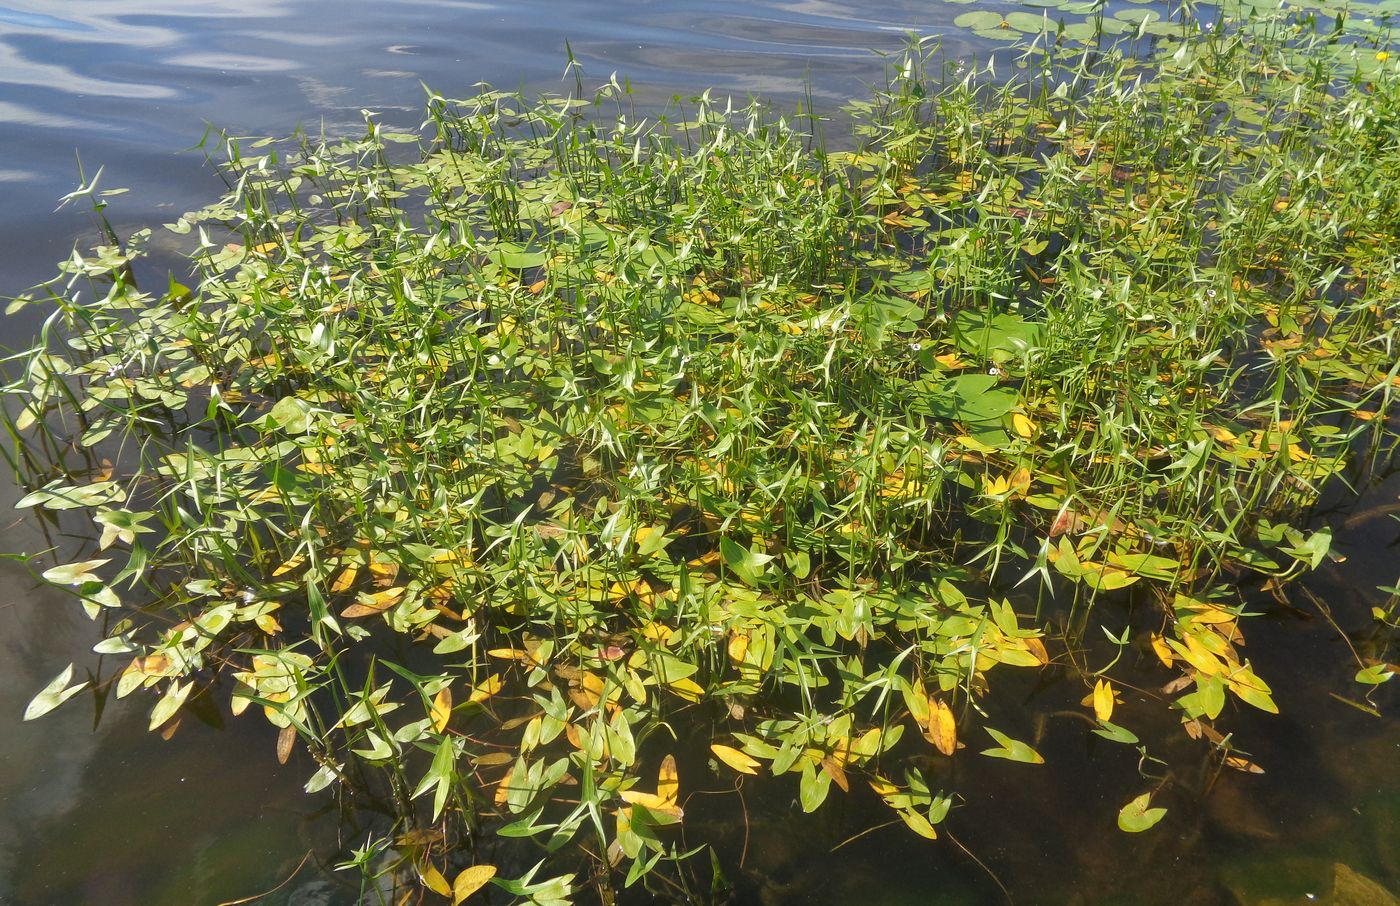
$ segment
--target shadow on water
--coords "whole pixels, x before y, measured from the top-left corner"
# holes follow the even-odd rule
[[[219,183],[196,155],[173,153],[198,141],[206,119],[237,132],[280,135],[300,123],[357,129],[363,107],[411,121],[421,106],[420,80],[450,91],[483,80],[557,89],[567,40],[594,82],[617,70],[644,86],[652,100],[700,86],[783,98],[800,96],[808,79],[819,102],[860,96],[881,65],[868,51],[899,48],[903,32],[946,29],[959,7],[912,2],[611,2],[414,2],[370,5],[276,0],[122,2],[7,0],[0,17],[0,293],[41,281],[92,226],[78,214],[51,215],[55,201],[75,183],[75,149],[91,170],[105,164],[108,185],[134,189],[112,213],[119,228],[160,224],[215,195]],[[711,842],[731,866],[732,903],[988,903],[1010,896],[1018,903],[1303,904],[1331,893],[1336,904],[1376,902],[1375,882],[1400,889],[1400,728],[1339,699],[1359,696],[1347,644],[1316,610],[1302,604],[1252,628],[1250,655],[1273,684],[1282,714],[1240,713],[1231,718],[1260,773],[1202,771],[1173,785],[1170,818],[1156,834],[1124,835],[1102,820],[1134,793],[1131,747],[1100,745],[1057,714],[1077,707],[1082,687],[1052,678],[1001,677],[1006,699],[1021,704],[1022,736],[1035,740],[1049,764],[1038,770],[990,759],[959,758],[957,783],[980,793],[956,809],[942,841],[922,844],[895,825],[873,795],[858,789],[811,817],[801,815],[788,783],[751,783],[736,792],[707,769],[700,735],[685,775],[713,780],[687,801],[687,843]],[[261,903],[310,905],[354,901],[328,881],[322,862],[345,846],[335,806],[301,793],[310,763],[276,764],[272,731],[258,721],[234,721],[219,730],[189,720],[169,743],[145,731],[144,702],[113,703],[94,727],[91,709],[68,707],[33,725],[16,719],[34,691],[99,637],[68,596],[37,583],[22,564],[0,561],[0,724],[0,902],[17,904],[209,905],[271,889],[314,854],[293,882]],[[1351,509],[1326,512],[1346,559],[1307,580],[1342,630],[1359,634],[1400,569],[1400,521],[1370,512],[1400,500],[1400,476],[1379,477]],[[1125,695],[1124,711],[1139,727],[1174,718],[1149,697],[1161,676],[1140,651],[1142,696]],[[0,550],[41,550],[49,545],[30,524],[11,519],[0,530]],[[3,323],[5,345],[22,345],[38,326],[31,314]],[[1395,688],[1376,691],[1382,714],[1394,709]],[[1181,753],[1153,752],[1175,765],[1191,763],[1184,739]],[[17,495],[6,487],[0,510],[8,513]]]

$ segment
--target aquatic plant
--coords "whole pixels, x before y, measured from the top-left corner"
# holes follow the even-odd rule
[[[489,884],[533,903],[565,902],[578,887],[647,884],[684,899],[688,874],[656,870],[688,854],[667,827],[682,822],[690,769],[792,782],[804,812],[863,783],[914,833],[935,840],[962,790],[940,788],[919,765],[972,746],[988,756],[1035,765],[1043,755],[994,724],[996,676],[1005,670],[1066,670],[1083,684],[1086,731],[1141,751],[1142,790],[1116,816],[1125,832],[1147,831],[1167,814],[1153,799],[1171,779],[1124,717],[1115,666],[1128,651],[1156,656],[1183,728],[1225,766],[1256,769],[1229,734],[1232,708],[1278,709],[1246,655],[1242,584],[1265,583],[1278,596],[1329,556],[1330,533],[1305,530],[1308,508],[1351,459],[1393,449],[1400,240],[1400,78],[1379,49],[1360,70],[1310,47],[1365,47],[1289,18],[1249,27],[1209,27],[1159,53],[1144,27],[1117,49],[1065,56],[1052,29],[1016,53],[1010,80],[930,66],[931,48],[913,45],[872,100],[850,106],[854,147],[829,152],[796,120],[700,95],[656,117],[638,115],[615,80],[595,98],[430,97],[420,131],[396,131],[370,117],[360,138],[210,139],[230,188],[220,200],[167,226],[190,270],[154,291],[136,280],[154,238],[148,230],[71,256],[58,279],[11,302],[52,310],[35,346],[12,357],[10,459],[44,518],[92,521],[97,551],[43,571],[82,600],[120,669],[65,670],[29,707],[36,717],[86,689],[151,697],[150,728],[171,734],[199,696],[272,722],[281,761],[302,747],[319,765],[307,790],[379,791],[391,825],[349,860],[378,894],[405,875],[456,904]],[[472,844],[491,836],[522,841],[492,864]],[[702,727],[711,762],[680,749],[685,726]],[[1382,652],[1359,668],[1376,685],[1394,675]],[[1087,655],[1102,627],[1114,656],[1097,667]],[[1053,624],[1039,607],[1053,596],[1071,612]],[[95,178],[72,195],[106,205]]]

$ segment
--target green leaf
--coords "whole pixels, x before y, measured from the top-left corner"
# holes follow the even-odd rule
[[[1355,677],[1356,682],[1371,685],[1378,685],[1392,679],[1396,674],[1389,664],[1377,664],[1359,671]]]
[[[1322,564],[1331,548],[1332,534],[1331,529],[1325,527],[1289,547],[1283,547],[1282,551],[1297,560],[1308,563],[1311,568],[1316,569]]]
[[[1134,745],[1138,743],[1139,739],[1134,733],[1123,727],[1108,721],[1100,721],[1098,729],[1092,730],[1095,734],[1111,741],[1125,744]]]
[[[1009,25],[1021,32],[1029,34],[1040,34],[1048,29],[1053,36],[1056,27],[1055,23],[1041,15],[1018,11],[1006,14],[1006,20]]]
[[[268,421],[278,427],[291,434],[301,434],[306,432],[309,426],[308,405],[297,398],[288,396],[279,400],[268,414]]]
[[[88,686],[88,680],[69,687],[74,668],[71,663],[28,703],[22,719],[26,721],[35,719],[51,711]]]
[[[182,683],[175,682],[169,687],[153,709],[150,716],[149,729],[155,730],[173,717],[188,697],[194,686],[194,682]]]
[[[1168,813],[1166,808],[1150,808],[1151,792],[1147,792],[1136,797],[1120,810],[1117,821],[1119,828],[1125,832],[1132,833],[1137,833],[1145,831],[1156,825]]]
[[[774,558],[770,555],[752,551],[727,538],[722,538],[720,543],[721,553],[725,565],[749,585],[756,586],[766,564]]]
[[[973,355],[996,361],[1005,361],[1019,357],[1026,351],[1038,345],[1041,337],[1041,325],[1010,313],[988,314],[982,311],[965,309],[956,313],[951,320],[955,340],[960,348]],[[1040,31],[1039,16],[1037,20],[1036,31]]]
[[[538,250],[532,250],[518,244],[503,242],[489,253],[489,258],[500,267],[515,270],[520,270],[540,267],[548,261],[549,255],[546,251]]]
[[[824,771],[816,769],[810,761],[806,761],[803,766],[801,780],[799,786],[799,800],[804,812],[810,813],[816,810],[826,798],[831,785],[831,776]]]
[[[946,420],[963,422],[971,427],[986,427],[1000,429],[1002,420],[1019,402],[1017,392],[1010,387],[1000,386],[998,376],[981,373],[965,373],[941,381],[929,379],[919,381],[911,386],[917,395],[913,403],[916,409]]]
[[[1029,764],[1044,764],[1044,758],[1034,748],[1023,742],[1011,738],[993,728],[987,727],[986,731],[1000,744],[998,748],[984,750],[981,754],[991,757],[1004,759]]]
[[[46,487],[27,494],[16,504],[16,508],[26,508],[38,505],[51,510],[65,510],[125,501],[127,494],[116,482],[108,480],[77,487],[68,487],[53,483]]]
[[[961,28],[978,29],[999,28],[1003,20],[1000,14],[988,11],[974,11],[959,15],[954,20],[954,25]]]
[[[64,584],[78,586],[91,582],[99,582],[103,581],[92,570],[108,563],[109,559],[96,559],[57,566],[45,571],[42,575],[45,579],[56,584]]]

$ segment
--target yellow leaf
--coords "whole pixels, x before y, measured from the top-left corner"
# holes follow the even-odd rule
[[[930,822],[921,814],[911,809],[901,809],[899,814],[909,828],[919,835],[931,840],[936,839],[937,835],[936,831]]]
[[[469,697],[469,702],[473,704],[481,704],[499,692],[503,685],[499,674],[494,674],[474,688]]]
[[[399,564],[391,561],[372,561],[369,565],[369,569],[374,585],[380,588],[384,588],[393,584],[399,572]]]
[[[1095,685],[1093,696],[1093,707],[1095,715],[1100,721],[1108,722],[1111,718],[1114,708],[1114,689],[1106,679],[1099,679]]]
[[[594,707],[604,698],[606,684],[603,678],[590,672],[584,672],[580,679],[582,688]]]
[[[452,896],[452,888],[438,869],[430,863],[424,862],[419,867],[419,873],[424,885],[434,892],[444,896]]]
[[[669,805],[673,806],[678,802],[679,786],[677,766],[674,757],[668,754],[663,760],[660,767],[658,777],[657,795]]]
[[[1241,756],[1230,755],[1225,757],[1224,764],[1229,767],[1236,770],[1248,773],[1260,774],[1264,774],[1264,769],[1257,764]]]
[[[626,790],[619,794],[624,801],[635,805],[639,805],[651,811],[675,817],[683,817],[683,812],[677,805],[658,795],[642,791],[632,790]]]
[[[1168,668],[1172,668],[1175,658],[1174,652],[1167,644],[1162,635],[1154,633],[1151,636],[1151,646],[1161,662]]]
[[[641,627],[641,636],[648,641],[663,647],[667,646],[674,632],[671,628],[661,623],[651,621]]]
[[[1219,675],[1225,673],[1225,665],[1212,653],[1205,647],[1195,635],[1187,635],[1186,644],[1182,645],[1172,641],[1168,642],[1172,649],[1192,666],[1199,671],[1209,675]]]
[[[819,766],[843,792],[849,792],[849,781],[841,764],[831,756],[825,756],[820,759]]]
[[[272,574],[274,578],[288,573],[298,568],[305,563],[306,559],[304,555],[298,554],[289,558],[276,568]]]
[[[956,726],[953,714],[948,704],[940,699],[932,701],[926,737],[945,756],[954,756],[957,747]]]
[[[686,701],[699,702],[704,696],[704,689],[688,678],[683,678],[671,682],[667,684],[671,691]]]
[[[506,805],[511,790],[510,785],[513,775],[513,766],[504,776],[499,783],[493,800],[496,807],[500,808]],[[569,725],[569,729],[573,729],[573,725]],[[573,742],[573,735],[569,737]]]
[[[1041,665],[1048,665],[1050,661],[1048,652],[1041,638],[1031,637],[1023,640],[1026,648]]]
[[[350,619],[378,614],[394,606],[407,589],[401,586],[370,594],[361,594],[355,603],[350,605],[341,612],[342,617]]]
[[[730,638],[727,649],[730,659],[737,664],[743,664],[750,642],[750,636],[746,633],[739,633],[735,632]]]
[[[712,744],[710,748],[713,754],[721,761],[739,773],[750,775],[756,775],[760,762],[732,747],[720,744]]]
[[[460,904],[487,884],[497,873],[496,867],[489,865],[476,865],[468,868],[459,873],[453,882],[450,893],[452,897],[454,906]]]
[[[435,731],[441,733],[447,728],[452,709],[452,696],[450,686],[445,686],[434,697],[430,711],[431,720]]]
[[[1018,413],[1012,413],[1013,427],[1016,434],[1024,439],[1031,439],[1036,434],[1036,427],[1034,422],[1025,415]]]
[[[349,591],[353,586],[357,578],[359,569],[358,565],[352,563],[346,567],[336,578],[330,587],[332,593],[340,594]]]

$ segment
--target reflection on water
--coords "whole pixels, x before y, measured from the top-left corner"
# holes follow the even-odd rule
[[[334,0],[4,0],[0,23],[0,295],[43,279],[91,225],[80,213],[51,214],[56,199],[76,183],[76,151],[89,171],[105,164],[104,185],[133,188],[108,212],[122,228],[159,224],[215,195],[219,184],[197,155],[177,153],[198,141],[208,121],[244,134],[284,134],[296,126],[354,129],[366,107],[413,124],[423,98],[420,80],[445,93],[467,94],[475,82],[560,91],[567,41],[593,83],[617,71],[654,99],[708,87],[794,98],[807,84],[827,104],[861,94],[882,66],[870,50],[896,51],[907,32],[938,33],[965,7],[915,0],[673,0],[519,0],[509,3],[416,0],[354,5]],[[1400,734],[1394,725],[1337,702],[1329,693],[1356,696],[1344,647],[1329,627],[1284,616],[1253,633],[1251,656],[1275,687],[1284,715],[1238,714],[1240,733],[1267,774],[1184,779],[1172,804],[1180,834],[1124,836],[1100,820],[1136,790],[1096,787],[1096,776],[1131,779],[1134,753],[1121,747],[1085,748],[1085,734],[1049,720],[1019,729],[1038,737],[1051,765],[1039,771],[988,759],[959,759],[957,781],[980,791],[950,825],[959,839],[924,845],[894,827],[850,839],[886,817],[858,795],[799,822],[785,786],[756,784],[745,792],[748,822],[736,824],[732,796],[696,797],[687,832],[714,840],[743,872],[734,875],[735,903],[977,903],[997,901],[1003,883],[1021,902],[1304,903],[1319,890],[1400,882]],[[322,857],[339,845],[335,814],[319,815],[299,790],[308,765],[277,766],[268,730],[256,721],[215,731],[189,720],[171,743],[144,732],[144,701],[114,703],[95,729],[88,709],[69,706],[33,725],[16,721],[28,697],[58,671],[98,637],[66,595],[39,586],[20,563],[0,561],[0,903],[188,906],[247,896],[276,885],[310,850]],[[1396,572],[1397,523],[1381,518],[1341,537],[1350,560],[1316,579],[1344,627],[1356,630]],[[339,903],[314,865],[267,903]],[[0,529],[0,550],[41,550],[64,542],[19,521]],[[1026,714],[1053,714],[1073,683],[1026,684]],[[11,319],[0,343],[20,345],[37,324]],[[1392,476],[1364,505],[1393,503],[1400,485]],[[1154,754],[1184,764],[1192,757],[1184,750]],[[1296,670],[1303,663],[1328,664],[1323,675]],[[9,512],[16,495],[5,487],[0,512]],[[703,757],[682,774],[704,776]],[[1162,709],[1143,702],[1142,721]]]

